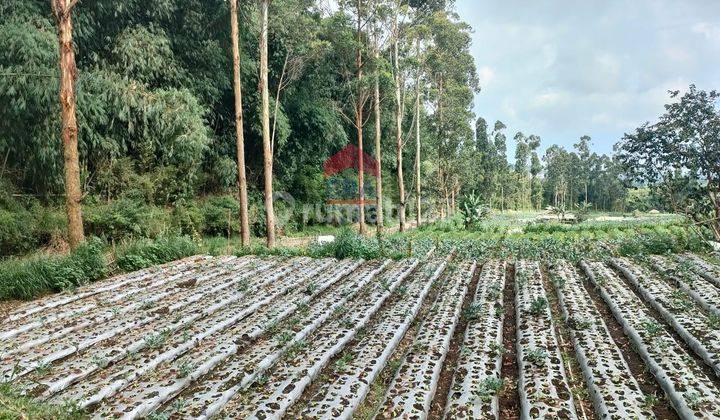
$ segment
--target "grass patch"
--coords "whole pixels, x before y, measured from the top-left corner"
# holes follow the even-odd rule
[[[91,239],[69,255],[57,255],[41,254],[25,259],[11,259],[0,262],[0,299],[31,299],[45,293],[66,290],[95,281],[102,278],[108,274],[108,265],[103,250],[103,242],[98,239]]]
[[[119,248],[116,253],[116,261],[118,268],[122,271],[127,272],[134,271],[155,265],[161,264],[198,254],[200,250],[199,246],[189,236],[169,236],[159,238],[156,240],[142,240],[130,243]]]
[[[65,419],[69,420],[76,419],[84,419],[88,417],[75,406],[71,404],[62,405],[62,406],[46,404],[27,397],[22,396],[7,383],[0,383],[0,419],[54,419]]]

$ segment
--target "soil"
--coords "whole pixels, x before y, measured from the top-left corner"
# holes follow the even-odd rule
[[[477,265],[463,302],[460,318],[456,326],[441,372],[438,385],[428,415],[429,418],[442,418],[453,379],[456,370],[459,353],[464,340],[465,332],[467,328],[467,318],[463,315],[467,309],[473,302],[476,289],[480,278],[481,266]]]
[[[508,264],[503,298],[504,302],[503,345],[505,352],[502,359],[501,377],[505,382],[505,386],[500,395],[499,401],[500,417],[503,419],[518,419],[520,411],[520,401],[518,393],[518,369],[516,345],[517,335],[516,309],[515,296],[515,268],[513,264]]]
[[[577,413],[584,419],[594,418],[594,410],[592,402],[589,397],[581,368],[576,358],[576,355],[569,332],[564,321],[554,285],[550,284],[549,277],[545,266],[543,269],[543,281],[551,312],[553,323],[558,340],[573,397]]]
[[[599,293],[589,281],[584,281],[584,286],[587,294],[593,302],[594,305],[601,314],[607,327],[615,343],[620,349],[631,372],[637,381],[641,389],[645,395],[654,395],[657,399],[657,403],[652,406],[653,412],[658,419],[677,419],[679,418],[667,399],[663,391],[655,380],[653,376],[647,369],[642,359],[623,330],[622,326],[617,322],[612,313],[603,300]]]
[[[388,360],[386,365],[375,380],[369,393],[353,415],[354,419],[372,419],[381,407],[386,393],[400,365],[409,352],[422,324],[422,320],[424,320],[432,307],[439,293],[441,286],[440,281],[445,277],[442,274],[435,282],[429,292],[422,304],[420,310],[395,350]]]

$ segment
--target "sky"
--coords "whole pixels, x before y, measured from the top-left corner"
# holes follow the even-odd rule
[[[608,153],[625,132],[630,132],[647,121],[653,122],[664,112],[663,105],[670,101],[668,90],[685,90],[692,83],[705,90],[720,89],[720,0],[456,0],[456,12],[474,28],[472,51],[477,67],[482,91],[475,97],[475,114],[485,118],[491,127],[496,119],[506,123],[509,141],[517,131],[539,135],[543,141],[543,149],[554,143],[571,148],[584,133],[593,137],[593,151]],[[508,156],[512,159],[515,147],[510,140]]]

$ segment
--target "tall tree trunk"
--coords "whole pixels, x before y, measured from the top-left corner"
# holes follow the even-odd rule
[[[63,153],[64,159],[64,173],[66,197],[66,208],[68,224],[68,237],[71,249],[77,248],[84,240],[83,224],[81,206],[82,193],[81,189],[78,144],[78,132],[76,114],[75,80],[77,72],[73,44],[71,12],[78,0],[52,0],[52,9],[58,26],[60,85],[59,95],[61,107]]]
[[[444,178],[442,152],[442,147],[444,140],[444,130],[443,107],[443,79],[441,75],[437,80],[438,93],[437,96],[437,106],[438,122],[437,126],[438,132],[438,145],[437,149],[438,155],[438,166],[440,186],[444,190],[445,206],[448,209],[447,190],[446,180]],[[449,212],[442,212],[441,219],[443,219],[447,216],[449,216]]]
[[[264,175],[264,198],[266,215],[267,237],[267,246],[272,249],[275,245],[275,221],[273,201],[273,156],[271,144],[270,133],[269,102],[268,71],[268,10],[270,0],[261,0],[261,22],[260,45],[260,86],[262,101],[262,125],[263,147]]]
[[[399,223],[399,231],[402,232],[406,230],[405,221],[405,192],[403,170],[403,155],[402,132],[403,107],[401,89],[401,79],[399,64],[399,32],[397,10],[396,11],[393,24],[393,52],[395,88],[396,112],[396,134],[397,164],[397,174],[399,197],[399,205],[398,209]]]
[[[421,145],[420,126],[421,122],[420,97],[420,70],[419,67],[416,77],[416,100],[415,107],[416,119],[415,163],[416,193],[416,226],[418,229],[421,225],[422,214],[421,207],[421,173],[420,169],[421,157]],[[416,41],[416,53],[419,58],[420,55],[420,38],[418,37]]]
[[[237,10],[237,0],[230,0],[232,49],[233,55],[233,76],[235,103],[236,143],[238,175],[238,184],[241,227],[241,242],[243,246],[250,246],[250,240],[246,173],[245,162],[242,99],[242,92],[240,76],[239,43],[239,36]]]
[[[357,77],[358,86],[356,110],[356,123],[358,142],[358,179],[359,201],[359,233],[364,235],[365,231],[364,174],[363,129],[363,103],[362,80],[363,76],[362,65],[362,55],[361,44],[362,40],[361,25],[361,19],[362,5],[361,0],[357,0],[357,42],[358,42],[356,55]]]
[[[375,157],[377,165],[376,190],[377,233],[381,234],[383,230],[383,205],[382,182],[382,170],[381,139],[381,117],[380,104],[379,73],[376,71],[374,83],[374,105],[375,127]],[[380,56],[379,51],[380,48],[377,34],[375,37],[374,54],[375,60],[378,61]]]
[[[455,185],[453,185],[451,189],[451,213],[454,215],[456,211],[456,207],[455,203],[456,193]]]

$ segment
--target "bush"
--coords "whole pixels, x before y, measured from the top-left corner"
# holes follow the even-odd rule
[[[64,256],[49,256],[45,254],[24,260],[12,259],[0,263],[0,300],[13,298],[22,299],[32,299],[43,293],[63,290],[92,282],[104,277],[107,273],[107,263],[103,253],[103,244],[101,240],[95,238],[82,245],[76,251]]]
[[[217,236],[226,236],[235,232],[240,232],[239,210],[240,206],[237,198],[229,195],[215,196],[209,198],[202,203],[200,209],[202,213],[204,221],[203,233],[208,235]]]
[[[188,257],[199,253],[199,247],[190,237],[184,236],[169,236],[159,238],[155,241],[143,240],[131,243],[123,246],[116,253],[116,262],[119,269],[126,272],[134,271],[155,265]]]
[[[176,204],[172,212],[172,223],[174,231],[182,235],[190,235],[197,238],[201,236],[206,227],[204,214],[194,201],[179,200]]]
[[[318,244],[311,244],[308,248],[308,255],[315,257],[333,257],[339,259],[353,258],[376,259],[381,257],[382,253],[377,239],[372,239],[366,238],[354,232],[348,228],[342,228],[334,242],[320,245]]]
[[[51,238],[64,230],[65,218],[62,212],[49,208],[42,207],[37,200],[21,200],[13,198],[8,192],[0,196],[0,256],[15,255],[23,254],[50,243]]]
[[[122,198],[106,204],[85,206],[84,217],[84,224],[87,233],[110,240],[113,239],[117,240],[126,238],[139,237],[152,238],[161,235],[167,228],[168,221],[163,210],[136,199]]]
[[[36,221],[28,211],[24,210],[17,212],[13,212],[5,210],[0,210],[0,255],[10,255],[24,253],[30,251],[38,246],[38,242],[35,235],[36,227]]]

